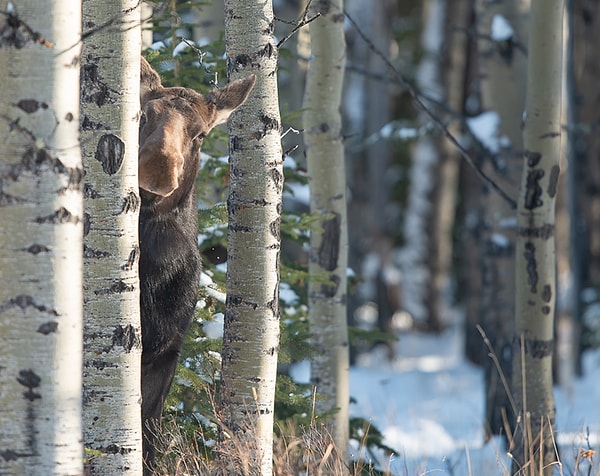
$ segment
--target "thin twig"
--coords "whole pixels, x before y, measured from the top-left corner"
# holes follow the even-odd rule
[[[279,48],[292,36],[300,29],[321,16],[322,15],[318,12],[312,17],[308,18],[308,13],[312,0],[309,0],[303,12],[300,20],[296,22],[294,28],[277,43],[276,47]]]
[[[509,205],[513,209],[517,209],[517,203],[497,184],[480,169],[475,163],[469,154],[439,118],[432,112],[412,86],[390,61],[372,42],[361,29],[353,18],[344,9],[344,15],[356,30],[358,34],[367,45],[372,52],[382,59],[388,68],[398,77],[399,81],[407,91],[415,103],[443,133],[446,138],[454,145],[459,152],[461,156],[473,169],[479,177],[502,197]]]

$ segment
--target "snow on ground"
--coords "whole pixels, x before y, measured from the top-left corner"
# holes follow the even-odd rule
[[[351,406],[351,415],[365,418],[383,433],[385,444],[398,451],[391,459],[381,455],[374,455],[381,469],[389,469],[393,476],[433,475],[438,476],[504,476],[509,474],[510,461],[499,438],[484,444],[484,395],[482,371],[463,359],[463,334],[455,329],[438,336],[411,332],[402,333],[397,344],[398,355],[394,362],[388,362],[376,351],[362,358],[350,372],[350,393],[355,402]],[[557,412],[557,439],[561,452],[562,471],[555,474],[574,475],[575,457],[579,448],[596,447],[600,433],[600,353],[585,355],[586,378],[574,381],[571,389],[555,389]],[[290,374],[299,381],[308,381],[308,365],[297,365]],[[586,463],[582,463],[577,474],[587,474]],[[600,474],[598,462],[594,462],[592,474]]]

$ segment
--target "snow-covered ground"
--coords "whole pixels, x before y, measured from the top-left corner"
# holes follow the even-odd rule
[[[391,459],[381,456],[378,462],[381,469],[389,469],[394,476],[434,475],[439,476],[504,476],[509,474],[510,461],[499,438],[484,444],[484,395],[482,370],[465,361],[463,354],[463,337],[461,332],[455,329],[438,336],[408,332],[402,333],[397,344],[398,355],[394,362],[389,362],[376,352],[363,357],[357,366],[352,368],[350,378],[351,396],[356,402],[351,405],[351,414],[368,419],[385,437],[384,443],[398,451]],[[556,470],[556,475],[600,475],[600,463],[594,455],[592,472],[588,473],[589,461],[580,462],[576,473],[575,456],[580,448],[596,448],[600,431],[600,353],[585,356],[586,378],[573,381],[572,389],[555,389],[557,413],[557,441],[560,447],[562,468]],[[308,365],[298,365],[293,369],[292,377],[305,381],[308,376]]]

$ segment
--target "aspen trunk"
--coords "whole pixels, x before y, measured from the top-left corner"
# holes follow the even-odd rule
[[[529,464],[526,475],[551,475],[557,456],[554,451],[553,432],[555,413],[553,391],[552,366],[555,302],[556,295],[555,222],[555,204],[561,147],[561,109],[564,0],[533,0],[529,32],[526,107],[523,134],[525,154],[518,208],[518,220],[516,286],[516,321],[513,368],[513,390],[521,418],[514,452],[513,471]]]
[[[0,475],[80,475],[83,471],[83,455],[81,418],[82,320],[82,235],[83,215],[82,182],[83,174],[79,144],[79,72],[81,3],[74,0],[31,0],[12,3],[2,2],[0,24],[0,180],[0,358]]]
[[[321,0],[311,3],[311,16],[319,12],[323,16],[310,24],[311,53],[303,107],[304,138],[311,192],[310,203],[311,214],[320,217],[311,230],[309,269],[309,321],[315,352],[311,359],[311,382],[315,386],[317,395],[316,409],[319,414],[335,411],[330,422],[333,426],[333,436],[338,449],[344,453],[348,447],[349,429],[349,355],[348,332],[346,323],[348,234],[347,229],[346,181],[340,110],[345,61],[345,43],[343,25],[343,0]]]
[[[222,369],[219,408],[223,426],[220,436],[219,460],[220,474],[235,475],[251,473],[272,476],[273,413],[279,337],[279,280],[280,222],[282,205],[283,177],[280,116],[278,104],[277,73],[278,54],[272,34],[273,18],[272,1],[248,2],[244,0],[226,0],[225,7],[226,49],[229,79],[235,79],[256,73],[256,84],[247,101],[229,120],[231,181],[228,202],[228,249],[227,294],[222,357]]]
[[[82,139],[85,170],[85,191],[86,221],[84,245],[85,279],[84,378],[84,439],[86,447],[95,452],[88,459],[88,474],[142,474],[141,425],[141,339],[138,268],[138,217],[140,201],[137,182],[140,49],[141,45],[140,12],[137,0],[87,0],[84,4],[84,22],[87,32],[112,20],[111,25],[86,37],[84,41],[82,69]]]
[[[521,178],[523,142],[521,127],[521,119],[525,105],[526,55],[519,44],[526,43],[529,12],[512,1],[491,3],[484,0],[478,0],[477,5],[478,75],[481,86],[481,111],[497,113],[499,121],[496,139],[504,138],[503,145],[494,151],[488,150],[482,162],[484,171],[512,197],[516,197]],[[498,193],[488,192],[483,196],[484,218],[483,243],[481,260],[482,274],[482,304],[480,324],[489,339],[499,366],[487,356],[489,350],[482,344],[484,357],[483,361],[486,395],[486,435],[506,435],[503,413],[508,416],[509,421],[514,422],[514,410],[509,403],[509,393],[502,383],[501,372],[510,382],[512,363],[512,343],[514,332],[514,321],[515,291],[514,285],[516,232],[516,211]],[[514,34],[510,37],[507,31],[501,31],[497,25],[503,22],[512,28]]]

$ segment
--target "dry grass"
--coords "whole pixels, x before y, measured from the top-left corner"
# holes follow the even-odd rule
[[[313,423],[307,428],[299,429],[290,422],[278,428],[278,436],[274,437],[273,458],[273,476],[364,476],[387,473],[376,472],[370,465],[360,458],[356,461],[346,462],[345,453],[336,448],[333,437],[325,425]],[[227,445],[227,459],[230,465],[228,469],[219,467],[214,457],[214,451],[202,449],[198,441],[204,440],[200,434],[194,439],[185,436],[174,420],[169,420],[163,426],[159,440],[166,442],[161,456],[156,464],[156,474],[162,476],[216,476],[237,474],[247,476],[260,476],[256,463],[252,461],[250,455],[255,453],[251,439],[240,440],[233,435]]]

